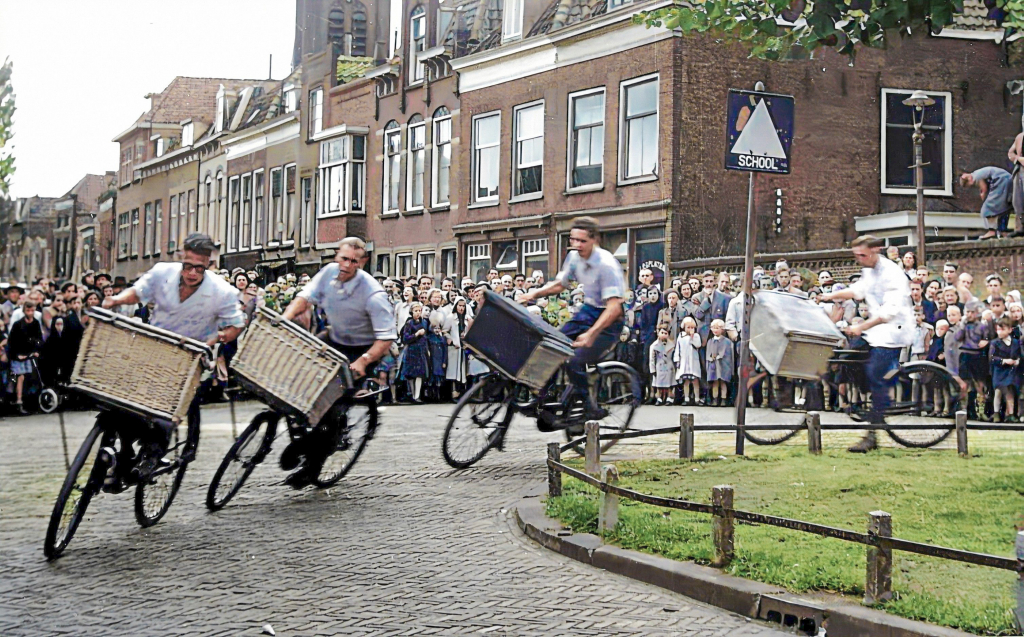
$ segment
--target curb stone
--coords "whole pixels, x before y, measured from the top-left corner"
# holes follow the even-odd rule
[[[788,593],[785,589],[729,575],[713,568],[651,555],[604,544],[598,536],[591,534],[575,534],[565,530],[559,522],[546,516],[543,503],[536,494],[524,496],[514,508],[516,522],[526,535],[543,546],[577,561],[673,591],[701,602],[754,619],[788,623],[792,617],[795,624],[804,618],[824,626],[828,637],[973,637],[970,633],[891,615],[882,611],[853,604],[820,600],[810,601]]]

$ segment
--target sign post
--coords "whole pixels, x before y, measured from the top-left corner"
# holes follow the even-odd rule
[[[765,93],[763,83],[757,82],[754,92],[730,89],[728,97],[727,140],[725,169],[749,172],[745,254],[743,286],[744,304],[740,343],[740,371],[736,397],[736,455],[744,455],[744,434],[748,385],[753,363],[750,350],[750,323],[753,304],[753,272],[756,241],[755,173],[789,174],[794,117],[794,101],[792,96]]]

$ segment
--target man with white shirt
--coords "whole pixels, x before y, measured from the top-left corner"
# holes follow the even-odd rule
[[[862,277],[848,288],[819,296],[822,301],[853,299],[864,301],[868,306],[869,318],[862,323],[850,326],[846,332],[851,338],[863,334],[871,349],[865,372],[872,396],[872,406],[867,420],[873,424],[885,424],[884,413],[891,403],[889,392],[892,382],[887,376],[898,367],[901,349],[913,343],[915,319],[910,301],[909,281],[900,266],[886,258],[881,257],[882,241],[870,235],[863,235],[851,243],[854,258],[862,267]],[[855,452],[865,452],[878,446],[872,430],[859,442],[849,449]]]
[[[104,298],[103,308],[114,310],[120,306],[154,303],[151,325],[191,339],[204,342],[210,346],[235,340],[245,326],[245,316],[240,306],[237,289],[218,275],[205,276],[216,245],[208,235],[194,232],[184,240],[181,262],[162,262],[154,266],[131,287],[119,294]],[[154,422],[151,430],[145,422],[141,428],[134,428],[129,424],[122,428],[122,450],[118,458],[118,466],[123,475],[124,469],[138,463],[138,472],[145,476],[165,452],[174,426],[171,422]],[[144,453],[136,460],[131,459],[131,437],[147,430],[153,434]],[[189,409],[189,420],[198,420],[201,389]]]

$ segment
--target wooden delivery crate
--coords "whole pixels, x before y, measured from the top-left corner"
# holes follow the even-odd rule
[[[86,310],[91,319],[86,327],[69,386],[106,405],[130,411],[143,416],[176,422],[183,422],[198,389],[203,369],[203,359],[209,360],[213,353],[207,345],[97,307]]]
[[[241,383],[273,408],[305,418],[311,424],[316,424],[336,400],[353,386],[348,358],[294,323],[281,320],[279,314],[265,308],[258,308],[252,320],[239,341],[239,348],[231,364]]]

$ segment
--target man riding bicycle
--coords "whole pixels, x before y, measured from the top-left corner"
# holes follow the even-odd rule
[[[623,326],[622,303],[626,290],[620,263],[610,252],[599,247],[599,229],[596,219],[585,216],[574,219],[569,239],[571,249],[560,271],[553,280],[538,289],[520,296],[519,301],[525,305],[539,298],[557,294],[567,289],[572,281],[577,281],[583,289],[584,303],[561,331],[574,341],[575,354],[568,363],[567,372],[571,385],[586,399],[586,419],[599,420],[607,416],[607,412],[599,407],[589,388],[586,365],[597,363],[603,354],[617,342]]]
[[[372,373],[373,365],[386,354],[397,337],[396,325],[392,306],[384,289],[374,277],[362,269],[367,259],[365,241],[355,237],[348,237],[341,241],[333,263],[320,270],[295,298],[282,314],[282,318],[290,321],[304,313],[311,304],[324,310],[328,321],[328,329],[318,334],[319,338],[348,358],[353,376],[357,380]],[[307,485],[330,449],[328,445],[317,443],[315,438],[294,440],[282,454],[281,463],[286,470],[297,469],[286,480],[287,484],[299,489]],[[329,423],[333,415],[330,411],[323,419]],[[301,463],[300,456],[304,456],[306,461]]]
[[[151,325],[211,345],[233,341],[245,326],[245,318],[239,303],[237,290],[219,276],[205,277],[216,247],[210,236],[194,232],[184,240],[181,261],[157,263],[131,287],[121,293],[104,299],[102,308],[111,309],[126,305],[154,303]],[[175,424],[168,422],[142,423],[140,418],[121,427],[122,447],[117,464],[120,469],[115,481],[125,478],[126,469],[134,465],[140,477],[151,471],[166,450]],[[148,438],[146,447],[135,462],[131,462],[132,442],[139,433]],[[189,409],[189,420],[198,419],[201,389]]]
[[[818,299],[824,302],[849,299],[864,300],[869,308],[869,318],[865,322],[850,326],[846,333],[852,338],[863,334],[870,346],[869,359],[864,369],[871,394],[871,408],[867,422],[877,425],[885,425],[884,414],[891,404],[890,389],[893,383],[891,375],[899,367],[900,350],[913,344],[915,319],[911,305],[909,281],[901,267],[889,259],[880,257],[883,241],[870,235],[864,235],[854,240],[851,245],[854,258],[862,267],[861,278],[846,289],[820,295]],[[863,439],[851,447],[848,451],[864,453],[877,447],[875,432],[870,430]]]

